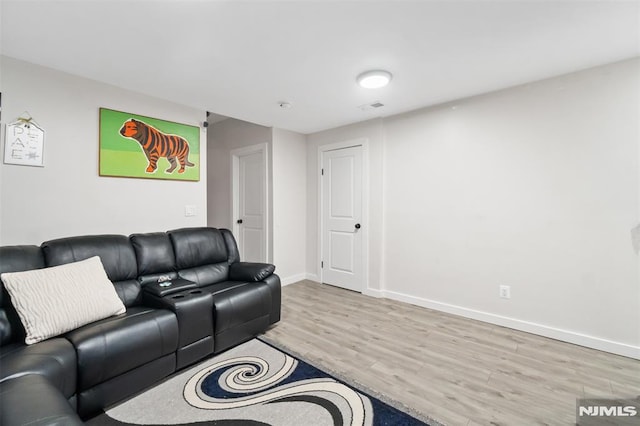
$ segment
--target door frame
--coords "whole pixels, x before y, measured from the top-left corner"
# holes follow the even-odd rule
[[[263,159],[263,172],[264,170],[263,183],[264,198],[263,207],[264,211],[263,220],[263,228],[265,233],[264,244],[265,262],[271,262],[270,243],[270,239],[271,235],[269,227],[270,221],[269,209],[270,205],[269,180],[270,173],[269,170],[269,154],[268,143],[262,143],[235,149],[230,151],[231,171],[231,229],[237,241],[240,241],[239,236],[239,226],[236,222],[239,212],[239,184],[240,180],[239,173],[239,160],[241,156],[257,153],[262,153]]]
[[[360,231],[362,234],[362,261],[363,275],[361,292],[365,293],[369,286],[369,229],[370,225],[369,202],[369,142],[368,138],[358,138],[319,146],[318,149],[318,167],[317,171],[318,181],[318,242],[317,246],[318,252],[317,267],[320,283],[323,283],[323,269],[321,264],[323,255],[323,180],[321,175],[323,167],[323,155],[325,152],[358,146],[362,146],[362,216],[363,226]]]

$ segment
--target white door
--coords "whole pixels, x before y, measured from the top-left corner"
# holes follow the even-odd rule
[[[362,223],[362,146],[357,146],[322,152],[322,282],[361,292],[363,288],[362,234],[361,227],[367,225]]]
[[[266,152],[262,150],[246,153],[240,153],[234,157],[234,173],[237,184],[237,191],[234,187],[234,229],[238,238],[238,247],[241,260],[249,262],[267,262],[266,245],[266,205],[265,201],[266,193],[266,177],[264,156]]]

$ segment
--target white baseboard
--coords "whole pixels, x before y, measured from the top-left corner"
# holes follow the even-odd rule
[[[306,273],[305,275],[305,279],[319,283],[320,283],[320,280],[319,275],[310,273]]]
[[[281,277],[281,284],[282,286],[286,286],[305,279],[307,275],[308,274],[302,273],[294,275],[287,277]]]
[[[539,335],[546,337],[595,349],[640,360],[640,347],[604,339],[544,325],[462,307],[391,291],[381,291],[368,289],[365,294],[376,297],[384,297],[464,317]],[[376,296],[370,292],[382,294],[380,296]]]
[[[366,288],[362,293],[365,295],[377,298],[381,298],[386,297],[384,291],[370,288]]]

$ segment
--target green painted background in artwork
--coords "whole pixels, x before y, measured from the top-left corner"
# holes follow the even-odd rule
[[[114,176],[135,177],[157,179],[169,179],[199,181],[200,169],[200,129],[197,127],[104,108],[100,108],[100,176]],[[141,121],[159,130],[164,133],[177,135],[182,137],[188,141],[190,148],[189,161],[195,164],[194,168],[188,166],[183,174],[178,173],[179,165],[171,174],[164,171],[171,166],[164,156],[157,161],[158,169],[153,173],[146,173],[148,161],[139,143],[134,139],[123,137],[119,132],[123,124],[131,118]]]

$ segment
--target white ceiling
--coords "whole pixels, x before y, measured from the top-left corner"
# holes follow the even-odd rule
[[[6,55],[227,116],[306,133],[437,104],[640,55],[640,2],[636,1],[286,1],[174,1],[75,0],[21,1],[1,0],[1,52]],[[375,90],[358,88],[354,78],[364,70],[382,68],[391,71],[395,77],[388,87]],[[380,100],[386,106],[372,111],[362,111],[358,106]],[[278,101],[292,102],[292,109],[279,108]]]

